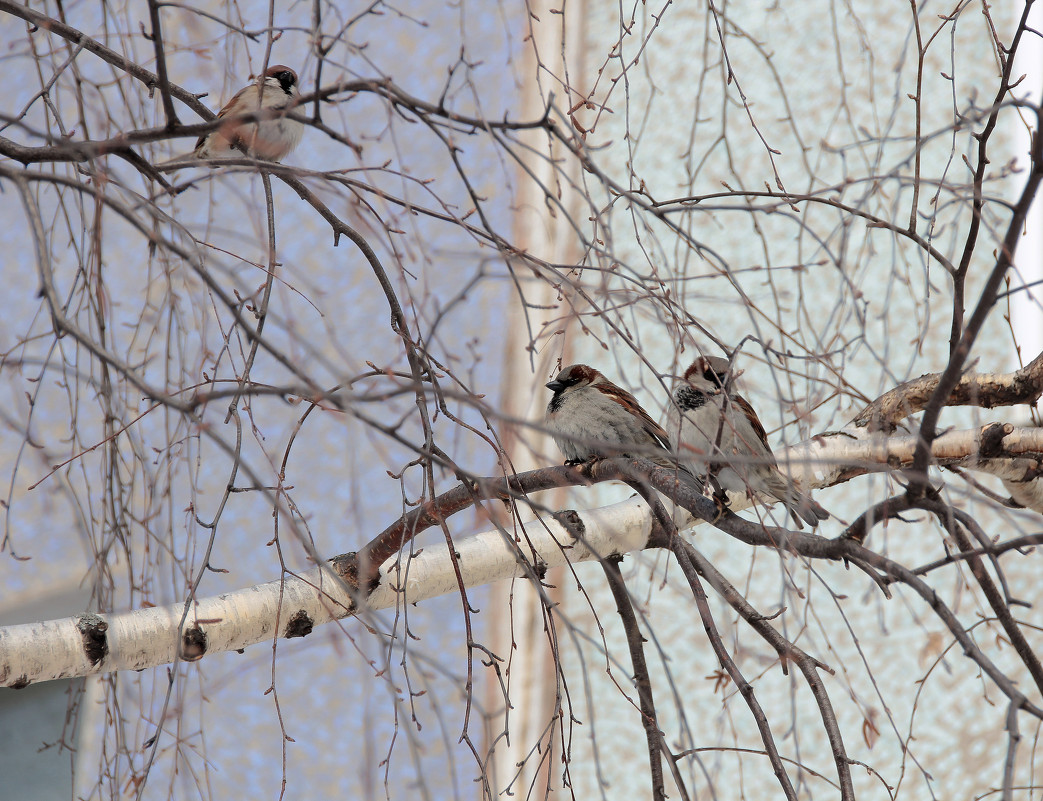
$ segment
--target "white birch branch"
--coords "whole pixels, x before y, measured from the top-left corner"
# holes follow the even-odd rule
[[[1010,424],[987,424],[981,428],[946,432],[934,440],[931,451],[933,464],[962,468],[992,475],[1000,479],[1016,502],[1043,515],[1043,428],[1017,428]],[[918,440],[916,433],[899,436],[871,432],[867,429],[849,426],[841,431],[819,436],[781,454],[789,460],[788,469],[804,486],[819,487],[837,484],[865,472],[896,471],[911,465]],[[785,472],[788,465],[779,464]]]
[[[306,636],[312,628],[356,612],[347,586],[326,566],[295,576],[196,601],[186,617],[184,604],[113,614],[83,616],[0,628],[0,686],[22,687],[35,682],[121,670],[139,670],[216,652],[241,649],[274,637]],[[652,524],[644,502],[637,498],[579,514],[585,537],[580,545],[559,524],[549,519],[525,525],[525,540],[517,544],[496,528],[454,542],[465,586],[472,587],[538,573],[542,569],[645,548]],[[850,427],[780,453],[780,466],[793,472],[805,486],[820,487],[872,470],[890,469],[912,460],[916,435],[886,437]],[[1043,514],[1039,453],[1043,453],[1043,429],[1018,429],[1008,426],[989,442],[989,459],[980,456],[981,429],[948,432],[935,440],[932,451],[939,462],[995,474],[1022,489],[1021,503]],[[454,567],[445,544],[434,544],[411,557],[393,557],[381,567],[381,582],[366,601],[366,612],[387,609],[458,591]],[[749,499],[734,498],[733,512],[749,506]]]
[[[242,649],[275,636],[305,636],[311,628],[348,615],[355,609],[347,586],[327,566],[194,603],[181,631],[184,604],[103,615],[87,615],[0,628],[0,686],[22,687],[35,682],[121,670],[139,670],[216,652]],[[595,554],[624,553],[645,547],[652,523],[641,499],[635,499],[582,513],[584,542],[578,545],[558,522],[548,520],[528,526],[525,544],[510,543],[497,528],[455,542],[465,586],[471,587],[532,574],[533,562],[525,567],[522,554],[535,553],[535,561],[549,567],[596,558]],[[458,591],[456,575],[445,544],[427,546],[414,558],[392,558],[381,569],[381,583],[367,599],[366,610],[381,610]],[[100,654],[100,642],[104,642],[108,652]]]

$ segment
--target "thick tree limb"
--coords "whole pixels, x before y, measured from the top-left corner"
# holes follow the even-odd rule
[[[221,596],[199,599],[191,608],[186,629],[178,630],[185,605],[41,622],[0,629],[0,685],[16,687],[39,681],[118,670],[137,670],[172,662],[179,653],[185,660],[222,650],[237,650],[272,637],[304,636],[314,627],[359,611],[356,598],[339,576],[355,576],[364,563],[350,554],[333,559],[333,571],[325,567]],[[364,614],[459,591],[457,571],[446,545],[427,546],[410,557],[399,558],[399,550],[418,534],[481,499],[515,498],[550,487],[628,479],[614,459],[586,466],[547,468],[504,478],[481,479],[455,488],[398,520],[362,550],[372,564],[386,552],[392,555],[380,566],[379,579],[360,582],[363,587],[376,586],[365,602]],[[467,587],[518,577],[537,576],[547,568],[646,548],[652,528],[646,504],[637,499],[581,513],[583,541],[577,542],[551,517],[524,524],[524,543],[498,529],[454,541],[460,576]],[[783,548],[808,558],[860,560],[913,587],[937,610],[940,600],[914,573],[848,541],[763,525],[727,512],[714,525],[747,544]],[[859,443],[848,436],[826,438],[796,452],[809,459],[879,467],[901,446],[911,452],[915,437],[876,437]],[[680,504],[705,520],[718,515],[714,503],[677,481],[670,469],[650,468],[650,483],[658,490],[673,494]],[[1039,463],[1043,449],[1043,429],[1016,429],[999,440],[1001,448]],[[941,454],[959,442],[965,459],[977,459],[978,431],[945,433],[931,445]],[[987,659],[968,638],[960,641],[977,662]],[[779,464],[801,464],[791,451]],[[950,613],[942,619],[953,628],[960,622]],[[275,619],[289,621],[283,630],[273,631]],[[990,667],[993,678],[1003,676]]]
[[[996,423],[973,429],[950,431],[935,438],[929,449],[934,466],[960,467],[992,475],[1001,479],[1018,504],[1043,514],[1043,428],[1022,428]],[[797,448],[790,449],[780,461],[780,468],[787,469],[805,486],[815,487],[830,486],[869,472],[888,470],[897,472],[912,466],[919,440],[916,434],[888,437],[881,433],[873,434],[863,429],[848,429],[819,436]]]
[[[363,611],[343,581],[327,566],[219,596],[199,599],[191,608],[184,632],[177,627],[184,613],[184,603],[117,614],[90,615],[0,628],[0,686],[23,687],[35,682],[121,670],[139,670],[173,662],[176,656],[192,661],[210,653],[240,649],[276,637],[304,636],[317,626],[353,613],[363,615],[459,591],[453,560],[445,544],[433,544],[411,558],[393,558],[382,567],[380,585],[367,597]],[[637,499],[582,513],[583,543],[575,542],[564,527],[551,518],[528,526],[528,539],[523,548],[496,528],[458,541],[453,544],[466,587],[535,575],[548,568],[644,548],[652,527],[645,504]],[[274,620],[288,621],[281,631],[273,631]]]
[[[1009,374],[983,373],[965,373],[959,378],[946,403],[947,406],[975,406],[987,408],[1037,403],[1043,393],[1043,352],[1022,368]],[[895,431],[900,421],[925,409],[940,381],[942,373],[931,373],[903,383],[878,398],[859,412],[852,422],[858,428],[866,427],[871,431],[882,431],[889,434]]]

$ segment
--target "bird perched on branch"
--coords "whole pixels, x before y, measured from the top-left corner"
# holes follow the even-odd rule
[[[781,473],[767,440],[766,433],[753,408],[744,398],[731,390],[729,379],[730,361],[717,357],[698,357],[685,372],[683,378],[674,384],[673,403],[669,411],[667,429],[679,439],[679,461],[697,475],[707,475],[716,482],[719,489],[771,498],[784,504],[800,529],[802,520],[813,528],[830,514],[809,496],[801,493],[791,480]]]
[[[160,163],[160,167],[197,159],[216,159],[246,156],[276,162],[280,161],[297,146],[303,133],[304,124],[285,116],[253,122],[239,119],[244,115],[259,111],[287,112],[295,106],[299,97],[298,80],[295,70],[283,65],[270,66],[261,78],[237,92],[218,114],[216,119],[227,121],[201,136],[192,152]]]
[[[566,464],[578,464],[592,459],[622,456],[646,458],[663,467],[679,468],[667,434],[647,413],[630,393],[615,385],[596,369],[583,364],[574,364],[562,370],[546,387],[554,392],[546,411],[546,426],[566,460]]]

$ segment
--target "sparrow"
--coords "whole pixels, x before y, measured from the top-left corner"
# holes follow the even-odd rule
[[[191,153],[159,163],[159,167],[196,159],[216,159],[248,156],[263,160],[279,162],[295,148],[301,139],[304,127],[302,123],[284,116],[257,122],[246,122],[235,119],[245,114],[262,110],[289,111],[295,106],[299,97],[297,76],[293,69],[282,65],[270,66],[261,78],[237,92],[217,115],[217,120],[228,119],[227,123],[221,125],[200,137]]]
[[[765,430],[752,406],[741,396],[731,391],[728,380],[730,361],[717,357],[698,357],[674,385],[673,402],[668,413],[667,429],[679,438],[679,462],[697,475],[705,475],[715,481],[718,489],[767,497],[783,503],[800,529],[802,520],[813,528],[830,514],[809,496],[801,493],[791,480],[781,473],[767,439]]]
[[[579,464],[593,459],[623,456],[648,458],[657,465],[679,469],[666,431],[650,417],[630,393],[615,385],[596,369],[583,364],[574,364],[562,370],[546,387],[554,393],[547,407],[545,424],[566,460],[565,465]]]

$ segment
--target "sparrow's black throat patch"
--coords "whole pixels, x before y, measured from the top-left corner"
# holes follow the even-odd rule
[[[675,395],[675,399],[678,406],[681,411],[691,411],[699,408],[706,404],[708,398],[706,393],[697,390],[686,384],[678,389]]]

